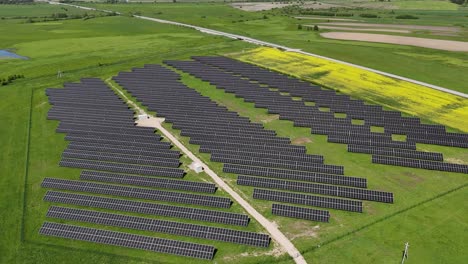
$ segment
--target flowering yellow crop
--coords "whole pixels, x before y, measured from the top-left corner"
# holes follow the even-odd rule
[[[464,131],[468,133],[468,100],[458,96],[453,95],[408,82],[395,79],[354,67],[314,57],[292,52],[284,52],[277,49],[261,47],[239,54],[230,55],[237,59],[301,78],[355,97],[429,120]]]

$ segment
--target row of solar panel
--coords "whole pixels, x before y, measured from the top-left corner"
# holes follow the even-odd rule
[[[468,165],[447,163],[440,162],[434,161],[423,160],[411,159],[396,157],[373,155],[372,160],[373,163],[389,165],[417,168],[433,170],[444,171],[468,174]]]
[[[321,173],[313,172],[297,171],[282,169],[273,168],[255,167],[248,166],[236,164],[224,164],[223,168],[223,172],[237,174],[257,176],[292,180],[323,183],[363,188],[367,188],[367,180],[364,178],[336,175]]]
[[[49,188],[73,191],[86,192],[126,197],[169,202],[189,204],[205,206],[210,207],[229,208],[233,202],[228,198],[195,194],[183,193],[141,188],[126,186],[121,186],[106,184],[80,181],[51,178],[45,178],[41,185],[44,188]]]
[[[247,77],[252,79],[250,80],[257,80],[262,79],[261,83],[277,87],[282,92],[289,92],[293,96],[302,96],[306,97],[307,93],[312,94],[317,97],[316,92],[323,93],[326,98],[327,92],[325,91],[316,90],[311,86],[298,84],[295,79],[285,78],[279,74],[260,69],[259,71],[253,69],[259,69],[258,67],[228,59],[223,57],[209,58],[210,62],[208,63],[202,59],[201,62],[211,65],[215,65],[223,69],[228,69],[237,73],[241,73],[242,77]],[[389,132],[405,134],[418,132],[425,133],[429,131],[440,138],[442,134],[450,137],[450,133],[446,133],[444,127],[439,125],[433,125],[417,124],[418,119],[414,118],[402,118],[398,119],[394,119],[392,123],[383,125],[390,125]],[[363,114],[357,117],[374,117],[372,118],[368,118],[370,122],[374,119],[374,123],[368,123],[375,125],[380,125],[383,123],[377,123],[375,117],[379,115],[383,117],[386,116],[386,111],[377,112],[378,107],[365,105],[364,108],[375,108],[367,114]],[[433,144],[438,144],[451,146],[455,146],[450,141],[449,145],[447,142],[433,140],[435,141],[426,141],[426,143]],[[464,143],[457,146],[461,147],[466,147],[466,139]],[[348,100],[344,97],[334,95],[336,98]],[[407,126],[408,123],[412,123],[417,126]],[[261,77],[265,73],[268,78]],[[336,103],[329,107],[336,107]],[[210,74],[214,73],[210,70]],[[279,81],[283,79],[283,83]]]
[[[104,144],[97,143],[75,142],[70,142],[68,146],[67,150],[78,150],[96,152],[119,153],[123,154],[136,155],[171,158],[175,159],[180,157],[180,153],[177,151],[146,148],[137,146],[126,146],[126,149],[119,146]]]
[[[74,205],[130,212],[144,214],[179,218],[233,225],[243,226],[247,226],[249,222],[249,217],[246,215],[219,211],[185,207],[136,201],[113,198],[93,196],[80,194],[59,192],[55,191],[47,191],[43,201],[51,202]]]
[[[200,182],[196,182],[181,180],[149,177],[143,176],[123,174],[109,173],[106,172],[90,171],[85,170],[81,172],[80,177],[81,180],[104,182],[139,186],[159,188],[177,190],[189,191],[194,192],[211,193],[215,193],[216,189],[216,185],[210,183]]]
[[[173,168],[158,167],[139,165],[114,163],[101,161],[85,160],[76,159],[68,158],[63,158],[60,162],[60,166],[64,167],[68,167],[84,169],[103,171],[144,175],[157,176],[179,178],[183,178],[185,173],[183,169]]]
[[[360,153],[364,153],[377,155],[388,156],[394,156],[407,158],[420,159],[438,161],[443,161],[443,157],[442,153],[427,152],[417,151],[405,150],[389,148],[376,147],[370,146],[352,145],[348,145],[348,152]]]
[[[63,224],[57,223],[45,222],[38,233],[44,235],[86,241],[104,244],[147,250],[163,253],[167,253],[177,255],[211,260],[214,256],[216,249],[212,246],[191,243],[173,240],[159,238],[120,232]]]
[[[52,206],[47,213],[47,217],[54,218],[100,224],[140,230],[186,236],[234,243],[262,247],[269,247],[270,239],[269,235],[256,233],[223,228],[169,221],[110,213],[62,207]]]
[[[363,189],[320,184],[290,181],[255,177],[239,175],[237,180],[237,184],[241,185],[264,188],[275,189],[318,194],[332,196],[364,200],[374,201],[388,203],[393,203],[393,193]]]

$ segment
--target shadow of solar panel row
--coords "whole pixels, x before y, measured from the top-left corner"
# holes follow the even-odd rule
[[[419,143],[447,146],[464,148],[468,148],[468,139],[440,139],[412,138],[410,137],[406,140]]]
[[[406,150],[389,148],[385,148],[369,146],[353,145],[348,145],[348,152],[359,153],[363,153],[377,155],[402,157],[407,158],[420,159],[438,161],[443,161],[443,157],[442,153],[426,152],[410,150]]]
[[[163,157],[168,158],[179,159],[180,155],[178,151],[171,150],[151,149],[141,147],[127,146],[124,148],[118,146],[112,145],[100,144],[81,142],[70,142],[66,150],[83,151],[98,152],[117,153],[134,155],[138,155],[154,157]]]
[[[91,242],[126,247],[131,248],[148,250],[157,252],[189,257],[211,260],[214,256],[216,249],[212,246],[191,243],[173,240],[159,238],[132,234],[106,230],[62,224],[57,223],[45,222],[38,233],[43,235]]]
[[[240,185],[264,188],[273,189],[277,189],[325,195],[364,200],[381,202],[386,203],[393,203],[393,193],[356,188],[345,187],[329,185],[300,182],[289,181],[273,179],[254,177],[242,175],[238,175],[237,184]]]
[[[65,150],[62,154],[62,157],[69,158],[81,159],[85,160],[108,161],[122,163],[139,164],[153,166],[178,168],[180,164],[179,159],[163,158],[159,156],[156,160],[154,157],[142,156],[124,154],[101,152],[94,152],[69,150]]]
[[[218,124],[219,125],[221,123],[231,127],[240,128],[253,128],[262,129],[262,128],[261,124],[249,125],[254,123],[248,123],[241,121],[242,122],[229,121],[223,120],[219,118],[213,119],[203,119],[203,120],[198,117],[193,116],[193,118],[178,119],[176,118],[165,117],[165,121],[169,123],[173,123],[189,121],[199,123],[203,125],[214,125]]]
[[[167,142],[160,142],[155,140],[154,142],[142,142],[137,139],[139,138],[129,138],[128,140],[122,139],[115,139],[109,138],[105,136],[99,135],[101,136],[90,136],[80,135],[76,136],[66,135],[65,140],[78,142],[77,141],[92,143],[98,143],[114,145],[119,145],[126,146],[124,145],[141,146],[151,146],[152,148],[171,149],[171,143]]]
[[[138,141],[151,143],[155,142],[157,143],[162,139],[161,136],[155,134],[143,135],[124,134],[114,133],[112,131],[104,132],[87,132],[75,131],[71,131],[67,133],[67,136],[74,137],[83,137],[87,138],[91,137],[107,139],[124,141],[127,139],[130,141]]]
[[[289,155],[285,153],[277,152],[278,153],[272,152],[268,153],[262,152],[258,152],[246,150],[231,150],[206,146],[201,146],[198,152],[205,153],[210,153],[216,155],[222,155],[226,156],[228,155],[249,157],[250,158],[255,157],[259,158],[288,160],[302,162],[308,162],[323,163],[323,156],[316,155],[302,154],[294,154]]]
[[[362,202],[360,201],[326,197],[309,195],[304,194],[276,191],[254,188],[253,198],[256,199],[265,200],[279,202],[296,204],[333,209],[340,210],[355,212],[362,212]]]
[[[66,107],[66,105],[61,106],[63,105],[58,106],[56,105],[51,108],[48,112],[49,113],[56,114],[60,114],[64,113],[69,114],[85,115],[89,115],[93,116],[96,115],[109,117],[122,118],[134,118],[135,112],[132,110],[124,109],[126,110],[103,110],[97,113],[95,110],[91,109],[82,109],[70,108]]]
[[[49,111],[55,112],[58,113],[70,113],[74,111],[77,113],[86,114],[96,114],[96,111],[90,108],[82,108],[78,109],[70,107],[66,105],[54,105]],[[99,111],[99,114],[108,115],[126,116],[133,117],[136,112],[132,109],[125,109],[119,110],[111,109],[109,110],[106,109]],[[77,97],[81,95],[79,94],[73,95]],[[115,95],[112,96],[115,97]]]
[[[408,135],[429,132],[443,136],[445,135],[449,137],[451,133],[445,132],[445,127],[438,125],[434,125],[420,124],[418,118],[411,118],[403,117],[397,112],[384,111],[380,106],[364,105],[354,108],[343,107],[343,103],[350,102],[351,98],[335,94],[334,91],[328,91],[322,90],[318,87],[306,83],[302,83],[296,79],[288,78],[287,76],[252,65],[223,57],[195,57],[196,60],[208,65],[213,66],[231,73],[240,74],[238,78],[245,77],[276,88],[281,92],[288,92],[292,96],[298,96],[307,101],[317,101],[317,106],[329,106],[331,112],[335,112],[339,111],[344,112],[350,117],[364,119],[367,124],[384,126],[387,132],[394,133],[404,134]],[[321,102],[323,98],[330,98],[329,101],[333,101],[333,104],[325,105]],[[439,144],[444,141],[434,141],[429,144]],[[340,100],[345,102],[339,104]],[[335,101],[333,98],[340,99]],[[210,74],[214,73],[210,70]]]
[[[144,214],[180,218],[189,219],[202,221],[241,226],[247,226],[249,222],[249,218],[247,215],[234,213],[210,210],[185,207],[144,202],[104,197],[86,195],[70,193],[66,193],[53,191],[47,191],[43,201],[67,204],[114,210]]]
[[[268,136],[272,135],[273,134],[271,130],[259,130],[258,128],[246,127],[237,127],[221,125],[218,123],[206,124],[202,124],[195,122],[193,122],[188,120],[183,123],[173,123],[172,127],[175,129],[182,130],[182,131],[187,130],[193,130],[202,131],[206,130],[210,131],[224,131],[228,129],[232,131],[244,131],[245,134],[253,134],[257,135],[264,134]]]
[[[80,96],[79,103],[81,104],[92,105],[93,107],[98,105],[101,106],[106,106],[110,108],[115,108],[128,109],[128,107],[124,101],[116,100],[114,99],[116,98],[109,99],[103,98],[101,99],[100,95],[98,98],[95,96],[87,98],[82,96]],[[66,104],[71,103],[73,104],[77,102],[76,97],[75,98],[69,95],[63,95],[65,96],[57,97],[53,96],[49,96],[49,102],[52,106],[57,104],[62,105]]]
[[[172,123],[176,121],[191,120],[198,122],[205,122],[205,121],[210,119],[210,117],[208,116],[203,116],[196,117],[192,115],[183,116],[181,115],[173,114],[175,115],[165,116],[165,118],[167,121]],[[242,118],[238,117],[220,117],[219,115],[215,115],[211,117],[211,119],[215,118],[217,120],[216,121],[229,123],[230,124],[235,124],[247,126],[251,126],[247,119]]]
[[[80,108],[78,109],[85,108],[93,108],[97,110],[106,109],[104,110],[109,110],[113,109],[117,110],[130,109],[128,106],[124,105],[120,106],[110,105],[103,105],[95,104],[83,103],[76,101],[72,102],[67,102],[66,105],[67,107],[72,108]]]
[[[266,144],[270,144],[276,146],[282,145],[289,146],[291,140],[284,138],[266,138],[262,136],[258,137],[251,136],[247,135],[242,136],[234,135],[220,135],[216,133],[209,134],[199,133],[184,133],[184,136],[190,137],[192,139],[196,139],[203,140],[210,139],[214,141],[223,141],[228,140],[232,142],[242,141],[243,142],[251,142],[259,144],[260,143]]]
[[[335,175],[321,173],[281,169],[273,168],[255,167],[236,164],[224,164],[223,168],[223,172],[237,174],[242,174],[256,176],[302,181],[333,184],[336,185],[341,185],[354,187],[367,188],[367,180],[364,178],[360,178],[356,177]]]
[[[75,117],[70,116],[62,117],[64,116],[58,117],[57,116],[50,118],[48,117],[49,120],[60,120],[61,122],[68,123],[74,123],[78,122],[78,123],[82,122],[93,123],[91,122],[99,123],[103,125],[112,126],[120,126],[133,127],[133,120],[128,119],[126,120],[112,120],[104,118],[97,118],[89,117],[91,118],[83,117],[79,117],[75,116]]]
[[[73,122],[73,123],[68,122],[66,123],[60,123],[56,131],[60,133],[65,133],[71,131],[80,131],[85,130],[93,132],[104,132],[113,131],[117,133],[127,133],[137,135],[148,135],[154,133],[154,129],[151,128],[122,125],[116,126],[111,126],[99,124],[81,123],[77,123]]]
[[[367,133],[371,132],[370,127],[370,126],[363,124],[365,125],[355,125],[339,123],[332,123],[328,122],[330,123],[312,123],[311,125],[312,129],[320,129],[334,131],[349,131]]]
[[[47,217],[69,220],[108,225],[139,230],[163,233],[186,236],[234,243],[262,247],[269,247],[270,239],[269,235],[250,232],[241,231],[230,229],[191,224],[147,218],[95,211],[52,206],[47,213]]]
[[[159,188],[188,191],[196,192],[209,193],[215,193],[217,186],[211,183],[199,182],[193,182],[189,181],[149,177],[134,175],[120,174],[103,172],[91,171],[87,171],[85,170],[81,172],[80,179],[87,181],[95,181],[113,183],[132,185],[139,186]]]
[[[312,134],[326,135],[330,136],[341,137],[350,137],[364,139],[383,139],[392,140],[392,138],[390,134],[386,134],[386,136],[383,136],[382,133],[371,132],[351,131],[344,131],[336,130],[334,131],[330,129],[318,129],[312,128],[311,131]]]
[[[319,172],[333,174],[343,174],[343,167],[334,165],[328,165],[316,163],[307,163],[294,161],[282,160],[271,160],[258,158],[254,157],[252,158],[240,156],[223,156],[212,154],[211,157],[211,161],[222,162],[228,164],[237,164],[253,166],[272,168],[280,168],[300,171]]]
[[[224,146],[225,149],[247,149],[261,151],[273,151],[287,153],[294,153],[305,154],[306,150],[303,146],[299,146],[280,144],[274,144],[274,145],[266,143],[261,143],[238,141],[222,140],[216,141],[212,141],[208,139],[204,140],[191,138],[189,143],[198,145],[209,146]]]
[[[310,208],[305,208],[299,207],[280,204],[272,204],[272,214],[275,215],[293,218],[303,219],[308,220],[322,222],[329,222],[330,215],[328,211],[318,210]]]
[[[409,142],[392,141],[384,140],[376,140],[370,139],[366,140],[362,139],[358,139],[351,137],[328,136],[328,142],[337,143],[351,144],[356,145],[372,146],[381,147],[398,148],[405,149],[416,150],[416,146],[415,143]]]
[[[184,170],[175,168],[170,168],[156,167],[140,165],[115,163],[99,161],[85,160],[76,159],[68,158],[63,158],[60,162],[60,166],[93,170],[97,170],[124,173],[157,176],[177,178],[184,178]]]
[[[63,127],[68,128],[72,128],[86,126],[92,126],[98,129],[105,129],[109,130],[113,128],[117,129],[115,130],[122,129],[131,129],[135,127],[136,126],[132,123],[120,123],[98,122],[92,123],[88,121],[90,120],[80,119],[76,119],[72,120],[67,120],[69,121],[59,120],[61,121],[58,128],[62,128]]]
[[[417,168],[433,170],[444,171],[468,174],[468,165],[456,164],[424,160],[411,159],[396,157],[382,156],[376,155],[372,155],[372,161],[373,163],[389,165]]]
[[[228,208],[231,206],[232,202],[229,198],[184,193],[164,191],[152,189],[148,189],[126,186],[121,186],[97,183],[49,178],[45,178],[41,185],[44,188],[50,188],[66,190],[111,195],[142,199],[160,201],[199,205],[211,207]]]
[[[231,128],[211,126],[209,127],[201,126],[199,127],[194,124],[194,128],[188,128],[190,127],[184,128],[181,132],[181,134],[190,133],[209,133],[207,130],[206,132],[202,129],[206,129],[213,132],[213,133],[222,134],[243,135],[247,136],[250,135],[258,137],[259,136],[263,136],[267,138],[272,138],[276,137],[276,133],[274,131],[270,130],[259,130],[257,129],[247,130],[240,128]]]
[[[81,130],[76,129],[66,132],[70,135],[75,136],[81,136],[79,135],[88,136],[103,136],[114,137],[119,138],[116,136],[123,136],[133,138],[141,138],[141,140],[146,141],[159,141],[163,138],[158,134],[157,134],[147,131],[147,133],[139,135],[140,134],[133,134],[130,129],[126,131],[122,131],[122,132],[106,130],[107,131],[101,131]]]
[[[209,131],[201,131],[197,132],[191,131],[182,131],[180,135],[189,137],[194,138],[196,137],[202,139],[207,137],[218,138],[222,138],[236,140],[250,140],[262,142],[281,143],[286,144],[290,144],[290,138],[285,138],[273,136],[258,135],[242,133],[223,132]]]
[[[69,120],[73,121],[74,120],[87,119],[88,121],[97,122],[105,122],[109,121],[111,123],[124,123],[133,122],[133,117],[118,117],[114,116],[96,115],[91,115],[85,114],[85,115],[77,113],[72,114],[54,113],[50,110],[47,117],[48,120]]]

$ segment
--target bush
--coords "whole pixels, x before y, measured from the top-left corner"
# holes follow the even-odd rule
[[[398,19],[418,19],[420,18],[412,15],[405,14],[407,15],[399,15],[394,18]]]
[[[298,30],[302,30],[302,25],[300,24],[298,24],[297,28]]]
[[[314,31],[319,31],[319,27],[316,25],[314,25]]]
[[[379,17],[375,14],[374,14],[362,13],[364,14],[360,14],[359,16],[365,18],[377,18]]]

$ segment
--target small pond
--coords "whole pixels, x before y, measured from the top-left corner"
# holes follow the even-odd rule
[[[19,59],[29,59],[26,57],[24,57],[7,50],[0,50],[0,59],[6,59],[10,58]]]

